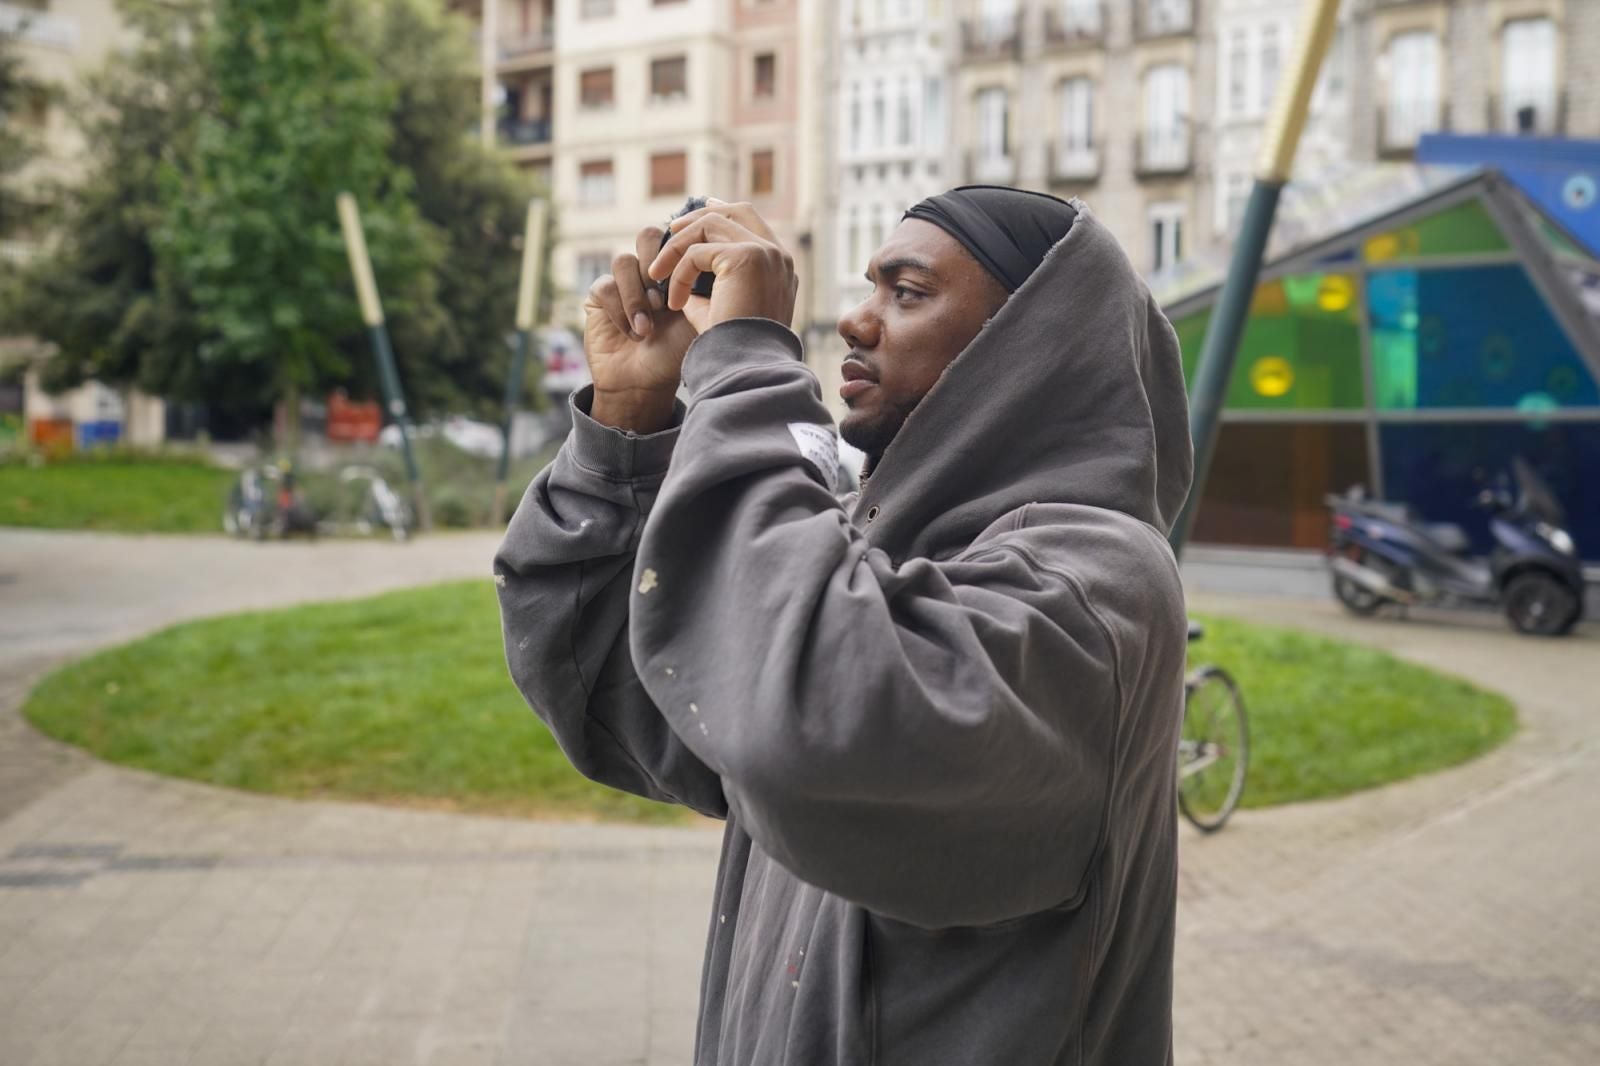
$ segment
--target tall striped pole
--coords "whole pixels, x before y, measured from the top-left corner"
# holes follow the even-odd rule
[[[402,449],[414,511],[421,529],[431,529],[431,518],[412,444],[413,433],[390,343],[355,198],[348,192],[339,194],[337,201],[338,211],[363,319],[367,326],[379,371],[380,383],[388,412],[400,431]]]
[[[1302,25],[1289,75],[1278,87],[1271,118],[1265,133],[1257,174],[1224,284],[1203,343],[1190,398],[1190,420],[1194,454],[1194,478],[1188,498],[1168,537],[1174,553],[1181,556],[1201,501],[1220,426],[1226,394],[1282,190],[1289,180],[1318,77],[1336,28],[1339,0],[1313,0]]]
[[[507,488],[514,421],[522,394],[527,359],[530,349],[535,347],[533,332],[541,288],[547,207],[545,199],[532,198],[529,202],[526,219],[518,300],[515,319],[517,334],[506,382],[504,407],[503,440],[493,501],[492,523],[497,527],[505,521]]]

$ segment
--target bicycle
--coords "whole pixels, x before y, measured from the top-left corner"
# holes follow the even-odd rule
[[[1240,803],[1248,767],[1249,735],[1245,704],[1235,680],[1219,666],[1205,663],[1192,669],[1185,677],[1185,708],[1178,753],[1178,799],[1181,812],[1203,834],[1220,830]],[[1191,620],[1187,637],[1191,645],[1204,637],[1204,627]]]

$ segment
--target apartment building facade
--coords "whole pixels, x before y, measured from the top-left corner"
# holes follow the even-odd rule
[[[1364,160],[1408,160],[1422,134],[1438,131],[1544,136],[1589,137],[1600,135],[1600,5],[1584,0],[1358,0],[1352,27],[1356,69],[1376,75],[1352,79],[1349,145],[1353,158]]]
[[[960,180],[1018,185],[1082,198],[1117,235],[1138,269],[1155,273],[1179,261],[1210,222],[1210,141],[1205,117],[1212,113],[1214,86],[1212,38],[1202,32],[1200,0],[961,0],[958,10],[954,123],[955,162]]]
[[[66,93],[78,87],[86,75],[100,66],[108,53],[121,42],[124,31],[113,0],[0,0],[0,32],[16,35],[19,53],[30,77]],[[30,102],[20,114],[5,117],[28,128],[38,137],[41,155],[13,179],[12,190],[25,204],[33,199],[33,193],[52,183],[72,181],[80,172],[83,145],[79,132],[67,117],[70,99],[40,97]],[[24,209],[13,219],[3,220],[7,230],[0,232],[0,262],[25,257],[39,236],[32,213]]]

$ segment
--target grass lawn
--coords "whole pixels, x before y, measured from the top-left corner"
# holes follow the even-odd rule
[[[1206,638],[1192,650],[1192,661],[1216,663],[1233,675],[1241,690],[1249,717],[1251,756],[1242,806],[1255,807],[1336,796],[1461,763],[1502,743],[1517,729],[1514,707],[1503,697],[1395,658],[1373,648],[1326,639],[1295,631],[1206,616]]]
[[[47,463],[38,467],[20,463],[0,463],[0,526],[166,533],[217,532],[228,488],[235,475],[229,471],[193,462],[127,460]]]
[[[65,667],[42,682],[24,712],[40,729],[114,762],[247,790],[297,796],[338,797],[489,812],[572,815],[661,822],[681,817],[677,811],[593,785],[576,774],[511,684],[504,667],[494,592],[488,582],[466,582],[390,594],[368,600],[242,615],[187,624]],[[1225,665],[1241,682],[1251,713],[1253,753],[1246,803],[1255,806],[1336,795],[1460,762],[1501,742],[1515,729],[1512,707],[1501,698],[1373,651],[1286,631],[1211,618],[1201,657]]]

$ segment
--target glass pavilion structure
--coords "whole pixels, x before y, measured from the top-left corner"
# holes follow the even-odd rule
[[[1374,497],[1409,503],[1430,521],[1460,523],[1480,551],[1489,548],[1488,515],[1472,505],[1479,489],[1521,455],[1546,477],[1568,512],[1569,525],[1583,559],[1600,562],[1600,262],[1499,172],[1489,169],[1468,172],[1385,214],[1265,264],[1243,338],[1214,461],[1193,535],[1197,543],[1320,549],[1328,540],[1324,496],[1362,483]],[[1168,303],[1191,382],[1219,285]]]

